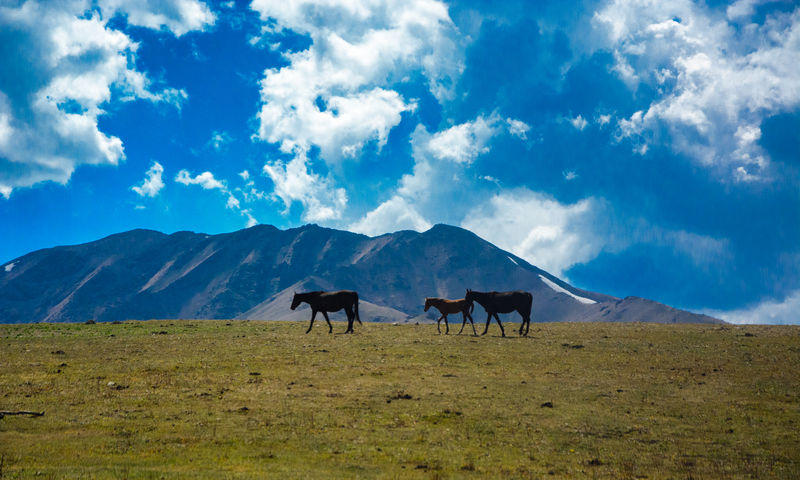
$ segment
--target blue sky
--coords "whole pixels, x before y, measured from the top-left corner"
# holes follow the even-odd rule
[[[793,1],[719,1],[586,0],[565,9],[563,2],[396,0],[253,1],[248,2],[66,0],[54,2],[12,1],[0,4],[0,262],[6,263],[34,249],[85,242],[132,228],[222,233],[261,223],[285,228],[312,223],[373,235],[404,229],[425,230],[437,222],[462,226],[582,288],[620,296],[637,295],[737,322],[800,323],[800,41],[800,8]]]

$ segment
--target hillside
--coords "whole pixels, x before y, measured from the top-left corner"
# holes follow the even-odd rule
[[[301,319],[310,316],[306,308],[293,312],[288,309],[292,292],[316,289],[357,289],[363,304],[362,319],[366,321],[407,321],[421,315],[425,296],[461,298],[466,290],[530,290],[534,298],[533,321],[602,321],[719,322],[709,317],[676,310],[656,302],[631,297],[622,300],[603,294],[580,290],[463,229],[440,224],[423,233],[404,231],[373,237],[311,225],[285,230],[262,225],[216,236],[181,231],[170,235],[148,230],[137,230],[113,235],[94,242],[35,251],[5,264],[0,270],[0,321],[4,323],[101,321],[160,318],[209,319]],[[479,306],[474,314],[476,321],[485,321],[485,315]],[[433,312],[420,318],[435,318]]]

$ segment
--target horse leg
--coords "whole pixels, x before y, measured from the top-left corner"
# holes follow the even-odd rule
[[[520,312],[522,319],[519,331],[519,335],[522,336],[523,336],[524,329],[526,324],[526,317]]]
[[[505,337],[504,329],[501,322],[500,321],[499,317],[495,311],[494,316],[497,322],[501,329],[502,336]]]
[[[312,310],[312,315],[309,326],[306,332],[307,335],[311,330],[315,319],[316,313],[317,315],[317,310]]]
[[[322,313],[329,327],[329,334],[332,333],[332,327],[331,323],[327,314],[327,312],[323,311],[322,312]]]
[[[352,333],[354,332],[353,328],[353,324],[355,315],[352,310],[350,306],[346,306],[348,307],[345,307],[345,312],[347,316],[348,320],[348,325],[347,329],[344,333]]]
[[[466,318],[466,314],[463,310],[462,313],[462,320],[463,318],[462,326],[458,333],[459,336],[461,334],[463,330],[467,320]]]
[[[481,335],[485,335],[488,331],[488,328],[492,318],[492,313],[488,313],[485,329]]]
[[[469,319],[472,327],[473,329],[474,336],[478,336],[476,331],[473,319],[471,316],[471,314],[467,312],[466,315]]]
[[[444,320],[446,328],[446,334],[449,334],[449,327],[448,323],[447,314],[444,314]]]
[[[437,332],[441,335],[440,325],[441,321],[444,317],[443,313],[437,320]]]

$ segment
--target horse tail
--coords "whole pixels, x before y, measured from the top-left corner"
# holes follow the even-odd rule
[[[362,321],[360,320],[359,311],[359,301],[358,294],[356,291],[355,296],[354,309],[355,317],[359,324],[363,325]]]

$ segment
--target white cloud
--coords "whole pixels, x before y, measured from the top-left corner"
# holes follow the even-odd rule
[[[403,113],[416,110],[416,101],[407,99],[391,87],[420,74],[427,80],[428,88],[440,102],[453,97],[455,84],[463,68],[463,51],[457,43],[458,32],[450,18],[445,4],[437,0],[335,0],[313,1],[254,0],[251,5],[265,24],[264,35],[254,41],[260,45],[273,31],[290,30],[310,36],[312,43],[308,49],[284,55],[289,65],[267,70],[261,84],[261,103],[257,138],[278,145],[283,153],[295,156],[292,160],[267,163],[263,169],[275,185],[274,195],[282,200],[287,209],[292,202],[298,201],[308,210],[302,214],[305,220],[339,219],[348,200],[344,190],[334,187],[334,177],[322,178],[311,171],[305,156],[314,147],[319,148],[319,159],[333,166],[346,159],[358,157],[366,144],[372,142],[380,148],[386,143],[390,131],[401,122]]]
[[[217,189],[225,193],[228,191],[226,185],[222,182],[216,179],[211,172],[207,171],[192,177],[188,170],[182,169],[175,178],[176,182],[186,185],[199,185],[204,189],[208,190]]]
[[[244,170],[238,174],[243,180],[243,181],[248,182],[250,178],[250,174],[248,170]]]
[[[140,99],[179,106],[186,98],[186,92],[172,88],[155,89],[145,74],[137,70],[135,64],[137,45],[124,33],[109,27],[107,21],[116,13],[129,13],[133,9],[144,12],[143,4],[105,7],[102,2],[92,11],[92,2],[78,0],[67,2],[40,2],[33,0],[14,6],[0,6],[0,43],[9,46],[0,52],[0,64],[13,75],[0,76],[0,194],[9,197],[14,189],[31,186],[44,180],[66,183],[79,165],[116,165],[125,158],[122,140],[100,130],[98,120],[110,102]],[[184,10],[196,2],[186,0],[179,2]],[[168,9],[170,4],[163,3],[159,8]]]
[[[791,324],[796,325],[800,323],[800,291],[796,291],[791,294],[781,301],[775,300],[766,300],[756,305],[743,309],[728,311],[710,310],[703,313],[707,314],[731,323],[742,324],[770,324],[787,325]]]
[[[306,162],[305,154],[300,153],[287,163],[279,160],[264,165],[264,173],[274,182],[274,195],[284,203],[286,215],[293,202],[300,202],[304,208],[302,216],[303,220],[312,222],[336,219],[341,218],[342,212],[347,203],[347,196],[343,188],[335,188],[330,180],[321,177],[309,171]]]
[[[254,0],[250,6],[276,29],[289,29],[310,35],[313,43],[309,49],[287,55],[289,66],[267,70],[261,84],[262,108],[258,115],[260,121],[259,138],[280,145],[283,152],[306,151],[312,146],[318,146],[325,162],[356,155],[367,141],[374,140],[384,145],[389,131],[400,122],[402,112],[414,109],[416,104],[404,100],[398,93],[385,87],[417,70],[426,74],[431,91],[441,99],[450,97],[452,87],[462,68],[460,54],[452,38],[456,32],[445,5],[435,0],[335,1],[314,2],[310,1]]]
[[[453,192],[461,193],[470,187],[469,182],[464,177],[465,169],[480,155],[488,152],[490,142],[494,136],[501,132],[501,120],[499,116],[493,115],[489,117],[478,116],[475,120],[456,125],[431,135],[423,126],[418,125],[411,138],[413,158],[415,162],[412,172],[402,176],[396,193],[417,205],[419,209],[437,208],[445,201],[449,201]],[[464,207],[452,203],[451,210]]]
[[[609,114],[601,114],[596,117],[596,123],[602,127],[610,123],[611,119],[611,115]]]
[[[563,171],[562,174],[567,181],[573,180],[578,177],[578,174],[574,171],[571,170],[567,171]]]
[[[520,138],[520,139],[525,140],[527,139],[527,133],[530,129],[529,125],[517,119],[508,118],[506,121],[508,128],[509,133]]]
[[[126,16],[128,24],[149,28],[156,30],[165,29],[177,36],[181,36],[193,30],[202,30],[214,24],[216,19],[214,14],[205,3],[194,0],[99,0],[98,4],[102,11],[110,17],[117,13]]]
[[[430,137],[425,148],[431,155],[440,160],[448,160],[458,163],[470,163],[480,155],[489,151],[488,142],[498,133],[499,117],[493,116],[487,118],[480,116],[471,122],[466,122],[436,133]]]
[[[491,140],[500,134],[507,133],[521,138],[519,134],[527,125],[520,121],[503,120],[498,114],[487,116],[478,116],[474,120],[455,125],[434,134],[429,133],[422,125],[418,125],[411,137],[412,153],[415,162],[412,172],[402,176],[396,189],[391,197],[349,227],[355,231],[375,235],[405,229],[421,231],[431,227],[431,223],[425,216],[441,221],[454,223],[461,220],[471,205],[462,201],[465,193],[474,190],[474,178],[468,170],[475,159],[490,151]],[[483,175],[478,177],[499,186],[499,182],[495,177]]]
[[[222,151],[228,143],[229,143],[233,140],[231,136],[226,132],[213,131],[210,139],[207,144],[210,147],[215,151],[218,152]]]
[[[252,215],[252,212],[248,209],[244,209],[241,213],[245,216],[247,220],[246,223],[246,228],[249,228],[259,224],[259,223],[256,218]]]
[[[726,14],[729,20],[735,21],[741,19],[745,19],[751,16],[755,13],[755,7],[760,4],[766,3],[770,0],[738,0],[727,7]]]
[[[592,197],[583,199],[573,204],[565,204],[543,194],[523,188],[501,191],[484,202],[480,202],[461,220],[461,225],[493,243],[562,278],[565,272],[575,265],[590,262],[602,252],[617,253],[636,245],[648,245],[671,250],[677,256],[688,257],[696,267],[706,270],[729,263],[732,255],[727,240],[691,232],[670,229],[652,224],[642,219],[615,220],[616,215],[605,200]]]
[[[517,189],[498,193],[476,208],[462,221],[461,225],[502,248],[557,276],[561,276],[573,265],[586,262],[596,257],[607,241],[594,232],[594,221],[601,213],[601,205],[593,198],[585,199],[571,205],[563,204],[544,195],[525,189]]]
[[[582,117],[583,116],[579,114],[578,116],[574,118],[568,119],[572,126],[581,132],[588,124],[587,120]]]
[[[749,173],[747,169],[743,166],[738,166],[734,171],[734,177],[737,181],[742,182],[753,182],[757,181],[761,179],[759,176]]]
[[[756,140],[760,124],[768,116],[800,107],[800,76],[796,72],[796,65],[800,64],[800,7],[789,13],[776,13],[767,17],[763,24],[740,29],[703,5],[686,0],[663,2],[651,0],[613,0],[594,15],[593,23],[606,37],[599,47],[612,50],[616,60],[615,70],[633,89],[643,82],[657,90],[658,96],[650,106],[618,122],[620,138],[631,137],[638,140],[636,150],[646,153],[648,144],[668,141],[675,151],[688,155],[704,166],[717,169],[723,177],[750,180],[769,178],[769,162]],[[755,1],[742,1],[730,6],[727,13],[732,19],[750,15]],[[749,177],[742,176],[740,168],[747,170]]]
[[[432,224],[416,211],[414,207],[403,197],[396,195],[366,214],[363,218],[349,226],[347,230],[372,236],[376,236],[385,233],[403,230],[425,231],[431,228]]]
[[[146,173],[146,177],[140,185],[131,187],[132,190],[140,196],[145,197],[155,197],[164,186],[162,175],[164,170],[162,165],[157,162],[153,162],[153,164]]]
[[[193,177],[187,169],[181,169],[177,175],[175,181],[184,185],[199,185],[205,190],[217,190],[224,195],[226,202],[226,208],[237,212],[247,219],[246,227],[252,226],[258,223],[252,214],[252,210],[242,208],[241,202],[229,188],[226,181],[217,179],[212,172],[206,171]],[[249,199],[247,195],[240,189],[235,190],[245,195],[245,200]]]

